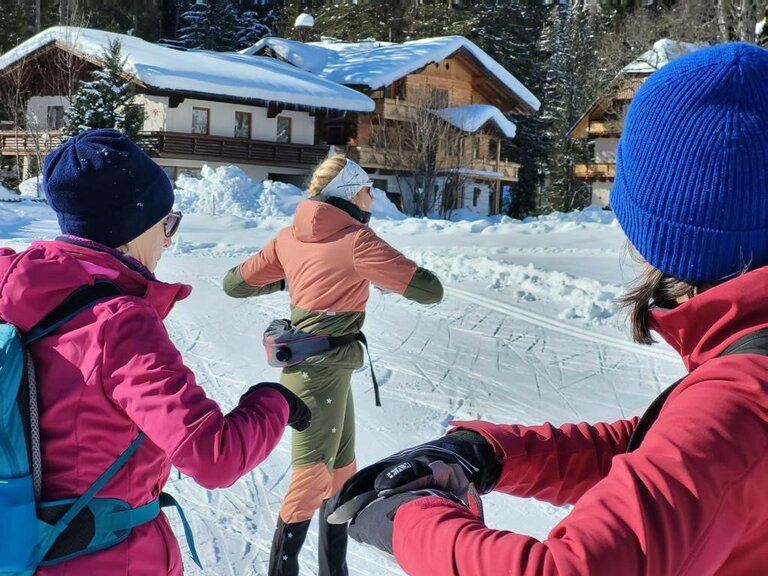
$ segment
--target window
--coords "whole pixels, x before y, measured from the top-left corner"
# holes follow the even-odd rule
[[[176,167],[176,178],[182,176],[186,176],[194,178],[200,178],[202,174],[201,168],[187,167]]]
[[[237,138],[241,138],[250,139],[251,135],[251,121],[252,117],[251,113],[241,112],[235,112],[235,119],[234,136]]]
[[[430,88],[430,106],[433,108],[447,108],[449,101],[449,91],[446,89],[434,88]]]
[[[372,180],[374,188],[376,188],[386,192],[388,189],[388,180],[386,179],[382,179],[372,178]]]
[[[487,158],[491,160],[495,160],[497,155],[497,141],[494,139],[490,139],[488,142],[488,154]]]
[[[171,166],[160,166],[163,171],[166,175],[172,182],[175,181],[176,177],[176,171],[175,167]]]
[[[58,130],[62,128],[64,123],[64,106],[49,106],[47,110],[47,123],[48,129],[54,130]]]
[[[477,207],[479,198],[481,193],[481,189],[478,187],[474,187],[473,192],[473,207]]]
[[[291,118],[284,116],[277,116],[277,127],[276,142],[291,142]]]
[[[200,108],[194,107],[192,110],[192,133],[196,134],[209,135],[209,108]]]

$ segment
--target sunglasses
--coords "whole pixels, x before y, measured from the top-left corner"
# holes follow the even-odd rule
[[[181,222],[183,215],[180,211],[173,211],[167,215],[163,222],[164,228],[164,233],[166,238],[171,238],[177,231]]]

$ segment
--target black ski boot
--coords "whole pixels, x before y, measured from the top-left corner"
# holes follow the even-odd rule
[[[326,505],[329,500],[324,500],[319,511],[318,576],[347,576],[348,572],[346,560],[347,542],[347,524],[336,525],[327,523],[325,519]]]
[[[286,524],[279,516],[273,539],[270,555],[268,576],[298,576],[299,572],[298,556],[306,537],[311,520],[296,523]]]

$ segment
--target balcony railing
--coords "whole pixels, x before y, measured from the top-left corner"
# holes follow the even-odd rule
[[[397,171],[398,169],[407,171],[408,158],[406,152],[374,146],[344,146],[336,146],[337,151],[346,153],[348,157],[366,168]],[[447,156],[439,159],[438,164],[439,168],[445,170],[460,169],[502,174],[495,179],[513,181],[517,181],[519,164],[506,160],[502,160],[497,164],[495,160],[479,159],[474,159],[468,162]]]
[[[588,128],[587,137],[613,137],[617,138],[620,137],[623,127],[623,121],[613,120],[611,121],[589,121]]]
[[[417,104],[404,100],[389,98],[375,99],[375,109],[374,113],[379,115],[388,120],[405,121],[412,121],[418,116],[418,112],[420,108]]]
[[[573,177],[586,180],[610,180],[615,178],[615,163],[590,163],[588,164],[573,164],[572,169]]]
[[[328,151],[328,145],[312,145],[241,139],[236,138],[167,132],[146,132],[139,135],[139,143],[151,156],[170,158],[182,157],[196,159],[209,159],[227,162],[295,166],[314,166],[326,158]]]
[[[164,158],[185,158],[237,163],[291,166],[313,166],[324,160],[328,152],[328,146],[296,144],[168,132],[143,132],[139,134],[138,142],[150,156]],[[39,133],[9,130],[0,132],[0,155],[11,156],[27,156],[46,155],[61,143],[61,134],[58,130]]]
[[[7,156],[45,156],[54,149],[61,143],[61,131],[43,131],[41,132],[20,130],[8,130],[0,131],[0,155]]]
[[[518,176],[519,164],[508,160],[502,160],[497,164],[495,160],[475,159],[470,162],[470,168],[476,170],[488,172],[494,172],[502,174],[501,180],[518,181]]]

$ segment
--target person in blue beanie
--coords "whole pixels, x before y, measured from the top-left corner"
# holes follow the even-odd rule
[[[175,501],[163,492],[173,466],[207,489],[229,486],[264,460],[279,442],[287,424],[301,431],[310,425],[310,411],[299,398],[278,383],[258,383],[246,389],[234,408],[225,414],[197,383],[162,323],[176,303],[190,295],[191,286],[159,281],[153,273],[163,250],[170,246],[182,216],[173,210],[173,186],[161,168],[127,137],[114,130],[92,130],[69,139],[44,159],[43,184],[46,199],[57,215],[62,234],[54,240],[34,242],[23,252],[0,248],[0,317],[28,336],[37,325],[54,327],[27,345],[32,365],[30,390],[36,390],[39,427],[30,425],[29,438],[39,431],[39,461],[37,505],[39,518],[51,526],[71,508],[73,502],[103,478],[107,481],[44,554],[42,567],[33,537],[20,543],[31,550],[29,556],[8,548],[7,535],[13,527],[13,505],[0,489],[0,508],[5,530],[0,529],[0,571],[4,574],[145,576],[182,575],[181,551],[162,508]],[[0,464],[9,459],[6,451],[9,440],[2,416],[14,407],[0,401]],[[25,570],[17,570],[8,555],[16,553]],[[112,477],[102,475],[116,463],[123,463]],[[193,559],[200,563],[189,540]]]
[[[655,400],[642,416],[608,423],[525,426],[458,421],[446,436],[406,450],[364,468],[346,482],[327,507],[329,523],[348,523],[350,536],[392,555],[411,576],[672,576],[756,576],[768,573],[768,192],[768,50],[739,42],[703,48],[676,60],[649,77],[631,102],[617,152],[617,173],[610,200],[616,216],[644,270],[624,297],[635,341],[651,345],[653,331],[677,349],[689,373]],[[490,529],[483,522],[479,496],[492,490],[574,508],[543,540],[510,531]]]

